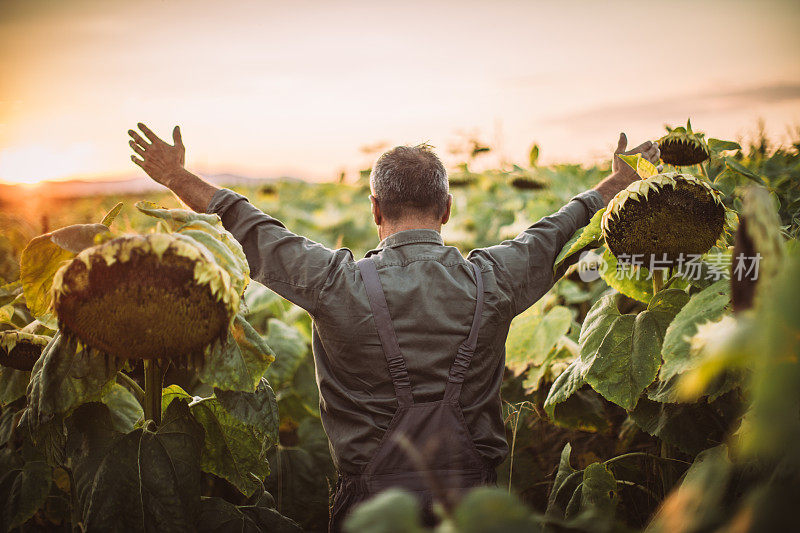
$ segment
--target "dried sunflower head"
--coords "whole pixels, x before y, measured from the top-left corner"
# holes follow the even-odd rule
[[[461,173],[457,175],[449,177],[449,188],[462,188],[470,186],[476,183],[477,179],[474,175],[466,174]]]
[[[535,169],[525,169],[514,164],[514,168],[509,173],[508,178],[511,186],[519,190],[539,190],[547,188],[549,184],[547,180],[541,176],[539,174]]]
[[[140,359],[170,359],[185,362],[195,360],[216,344],[226,340],[228,329],[239,303],[239,294],[232,286],[230,275],[216,263],[212,255],[203,251],[195,240],[185,235],[159,233],[143,236],[124,236],[84,250],[55,274],[53,285],[53,303],[62,334],[75,336],[88,347],[113,357]]]
[[[41,354],[42,351],[51,339],[47,336],[34,334],[16,330],[0,332],[0,365],[18,370],[26,371],[30,371]]]
[[[674,166],[688,166],[701,163],[709,158],[709,149],[702,133],[696,133],[692,131],[691,123],[689,120],[686,127],[678,127],[674,129],[669,129],[668,134],[658,140],[662,161]]]
[[[547,187],[546,183],[541,180],[528,176],[514,176],[511,180],[511,185],[515,188],[521,190],[540,190]]]
[[[477,183],[478,179],[478,174],[471,172],[466,163],[463,163],[458,166],[456,171],[448,174],[448,184],[450,188],[458,188],[471,186]]]
[[[705,182],[689,174],[665,173],[634,182],[612,199],[603,215],[601,223],[602,233],[611,252],[622,262],[635,255],[646,264],[653,258],[665,266],[664,259],[674,265],[682,255],[706,253],[725,233],[726,211],[721,199],[721,194]]]

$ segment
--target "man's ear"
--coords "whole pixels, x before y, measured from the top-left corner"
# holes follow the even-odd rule
[[[453,197],[452,194],[448,194],[447,204],[445,212],[441,219],[441,224],[443,225],[447,223],[448,222],[451,215],[451,210]]]
[[[382,220],[382,216],[379,205],[376,198],[372,195],[369,196],[371,203],[371,208],[374,221],[375,225],[380,227]]]

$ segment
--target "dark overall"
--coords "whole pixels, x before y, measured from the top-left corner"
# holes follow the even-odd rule
[[[484,302],[483,283],[479,267],[472,263],[477,287],[477,302],[471,329],[467,339],[461,344],[451,367],[442,400],[422,403],[414,403],[408,371],[399,347],[375,264],[371,259],[361,259],[358,263],[398,401],[398,407],[374,455],[360,475],[339,475],[330,521],[329,530],[338,532],[347,513],[358,503],[388,488],[402,488],[415,494],[420,501],[423,511],[423,518],[427,525],[434,525],[432,506],[434,500],[444,505],[452,505],[468,488],[496,483],[496,473],[479,455],[466,424],[459,401],[462,384],[477,344],[478,331]],[[431,352],[441,348],[431,345]]]

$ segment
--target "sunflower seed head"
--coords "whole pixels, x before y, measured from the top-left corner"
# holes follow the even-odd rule
[[[8,331],[0,331],[0,366],[4,366],[24,371],[30,371],[44,348],[50,340],[49,336],[37,335],[15,330]]]
[[[687,166],[701,163],[709,158],[709,149],[702,133],[696,133],[692,131],[690,121],[686,128],[680,127],[668,131],[666,135],[659,139],[658,142],[664,162],[676,166]]]
[[[53,285],[53,302],[61,330],[77,336],[81,341],[103,353],[121,358],[156,358],[169,359],[190,352],[202,350],[228,331],[239,305],[240,296],[232,287],[229,273],[217,264],[214,256],[190,237],[174,234],[155,233],[147,236],[134,235],[124,236],[85,250],[56,272]]]
[[[725,213],[720,194],[704,181],[688,174],[664,173],[642,180],[637,180],[613,198],[601,219],[601,228],[607,244],[614,255],[637,254],[660,259],[665,253],[672,262],[681,254],[705,253],[723,233]]]

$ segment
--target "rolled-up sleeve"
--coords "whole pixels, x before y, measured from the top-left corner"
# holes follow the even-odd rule
[[[205,212],[219,214],[224,227],[241,243],[251,271],[251,277],[313,315],[323,286],[339,265],[348,260],[352,260],[352,254],[348,249],[332,250],[316,242],[291,232],[279,221],[250,204],[246,197],[227,189],[216,191]]]
[[[555,282],[553,271],[553,265],[557,255],[576,230],[586,225],[594,214],[604,206],[602,198],[596,191],[590,190],[576,196],[556,213],[541,219],[515,238],[491,247],[473,250],[469,257],[480,256],[492,263],[496,273],[499,287],[513,303],[514,313],[519,314],[532,305],[546,293]]]

